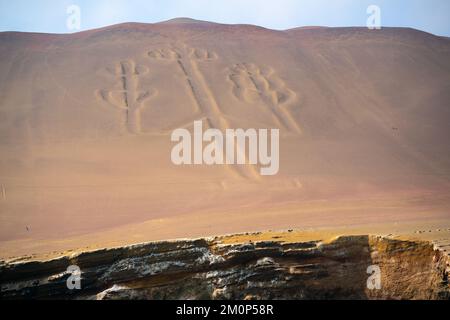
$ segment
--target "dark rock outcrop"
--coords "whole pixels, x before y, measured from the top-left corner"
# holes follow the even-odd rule
[[[242,243],[226,243],[220,238],[147,243],[126,247],[87,252],[46,261],[26,261],[2,262],[0,267],[1,299],[228,299],[450,299],[450,290],[448,282],[449,256],[428,242],[403,241],[375,236],[349,236],[339,238],[327,244],[319,241],[301,242],[266,241]],[[67,282],[73,275],[66,270],[71,265],[77,265],[81,271],[81,289],[68,290]],[[380,288],[368,288],[372,270],[379,270]]]

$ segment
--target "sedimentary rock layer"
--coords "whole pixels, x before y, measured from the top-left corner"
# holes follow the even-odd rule
[[[448,279],[450,258],[447,254],[426,241],[406,241],[377,236],[357,236],[343,236],[326,243],[320,241],[298,242],[268,241],[233,243],[223,241],[224,237],[147,243],[125,247],[80,253],[47,261],[5,261],[0,264],[1,299],[229,299],[450,299]],[[69,290],[66,283],[72,279],[67,269],[70,265],[76,265],[81,269],[80,289]],[[367,285],[376,274],[379,269],[379,289]]]

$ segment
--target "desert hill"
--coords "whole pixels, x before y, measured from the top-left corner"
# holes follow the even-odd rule
[[[292,227],[300,228],[442,220],[449,221],[450,193],[450,39],[411,29],[393,28],[370,30],[363,28],[300,28],[278,31],[247,25],[225,25],[182,18],[155,24],[128,23],[72,34],[0,33],[0,247],[3,256],[66,248],[68,239],[76,239],[69,246],[106,242],[112,238],[130,242]],[[175,166],[170,160],[170,133],[177,128],[191,129],[194,120],[202,120],[206,128],[280,128],[280,170],[277,176],[260,177],[253,166]]]

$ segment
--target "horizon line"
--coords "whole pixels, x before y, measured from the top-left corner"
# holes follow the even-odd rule
[[[255,27],[271,31],[280,32],[285,32],[300,29],[344,29],[348,28],[363,29],[368,29],[367,26],[355,26],[357,25],[342,26],[308,25],[298,26],[286,29],[274,29],[250,23],[225,23],[213,21],[202,20],[186,17],[176,17],[170,19],[153,22],[129,21],[111,24],[83,30],[79,30],[72,32],[50,32],[30,31],[8,30],[0,31],[0,34],[5,33],[43,34],[48,35],[73,35],[87,32],[96,31],[122,25],[131,24],[153,25],[169,23],[178,24],[200,23],[204,23],[228,26],[244,26]],[[380,30],[385,29],[409,29],[429,34],[437,37],[446,38],[450,38],[449,36],[435,34],[431,32],[412,27],[404,26],[384,26],[382,25]],[[182,20],[187,20],[186,22],[182,22]]]

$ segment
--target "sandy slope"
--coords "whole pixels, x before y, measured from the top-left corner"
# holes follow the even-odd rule
[[[111,237],[127,242],[282,228],[325,227],[450,220],[450,125],[450,40],[411,29],[386,28],[379,31],[360,28],[301,28],[280,32],[252,26],[234,26],[184,20],[156,24],[125,24],[69,35],[0,33],[0,241],[1,255],[50,250],[64,250],[78,245],[75,240],[68,244],[64,239],[80,239],[80,246],[89,245],[88,236],[104,234],[95,240],[107,244]],[[220,128],[281,128],[280,171],[277,176],[261,178],[252,166],[174,166],[170,160],[170,132],[177,127],[190,128],[194,120],[201,120],[205,126]]]

